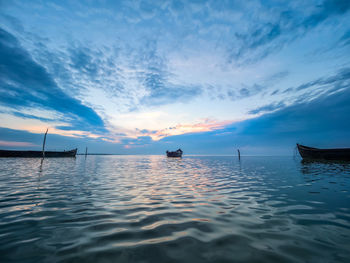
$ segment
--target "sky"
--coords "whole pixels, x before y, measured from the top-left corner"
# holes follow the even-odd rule
[[[46,145],[47,150],[59,150],[77,148],[83,153],[88,146],[89,152],[129,154],[162,154],[167,150],[182,148],[185,154],[232,155],[240,147],[242,155],[292,155],[297,142],[316,147],[350,147],[350,0],[290,1],[233,1],[199,1],[170,1],[4,1],[0,3],[0,149],[40,149],[45,131],[49,128]]]

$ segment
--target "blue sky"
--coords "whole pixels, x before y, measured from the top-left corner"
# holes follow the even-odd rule
[[[93,152],[137,154],[161,154],[166,150],[182,147],[185,153],[198,154],[232,154],[238,146],[246,154],[292,154],[296,142],[318,147],[350,147],[350,131],[349,126],[350,102],[350,0],[300,1],[102,1],[0,1],[0,148],[14,148],[39,149],[44,131],[49,127],[47,149],[89,148]]]

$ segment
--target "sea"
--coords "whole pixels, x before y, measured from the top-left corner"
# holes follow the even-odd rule
[[[90,155],[73,158],[48,158],[43,160],[34,158],[0,158],[0,262],[207,262],[350,262],[350,163],[304,162],[298,157],[264,157],[242,156],[240,160],[233,156],[184,156],[180,158],[168,158],[164,156],[141,155],[135,156],[111,155]]]

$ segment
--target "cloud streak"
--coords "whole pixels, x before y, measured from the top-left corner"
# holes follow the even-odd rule
[[[34,61],[28,53],[21,46],[16,38],[5,30],[0,29],[0,65],[1,69],[0,78],[0,100],[1,104],[8,107],[21,108],[25,107],[29,108],[33,107],[38,108],[48,109],[63,113],[68,117],[64,119],[72,126],[79,127],[86,130],[104,131],[104,124],[101,118],[90,108],[84,105],[79,101],[69,96],[60,89],[55,82],[50,74],[41,66]]]
[[[256,28],[250,32],[238,33],[235,34],[236,39],[242,43],[238,49],[233,48],[230,57],[230,61],[237,61],[240,63],[250,63],[264,58],[270,54],[279,50],[287,44],[296,39],[302,36],[328,19],[346,14],[350,9],[350,2],[346,0],[324,0],[320,5],[316,5],[310,13],[305,13],[308,11],[293,9],[291,7],[283,9],[276,15],[270,17],[274,20],[252,25]]]

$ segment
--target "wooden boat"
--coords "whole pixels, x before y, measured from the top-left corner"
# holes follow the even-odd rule
[[[0,157],[30,157],[28,158],[37,157],[43,157],[43,152],[41,151],[26,151],[6,150],[0,150]],[[72,149],[74,150],[64,151],[45,151],[45,158],[48,157],[75,157],[77,152],[77,149]]]
[[[183,151],[180,149],[176,150],[178,151],[166,151],[167,157],[182,157]]]
[[[328,149],[321,149],[310,147],[305,146],[298,144],[297,143],[297,147],[300,154],[303,159],[312,160],[310,159],[323,160],[341,160],[350,161],[350,148],[346,148]]]

